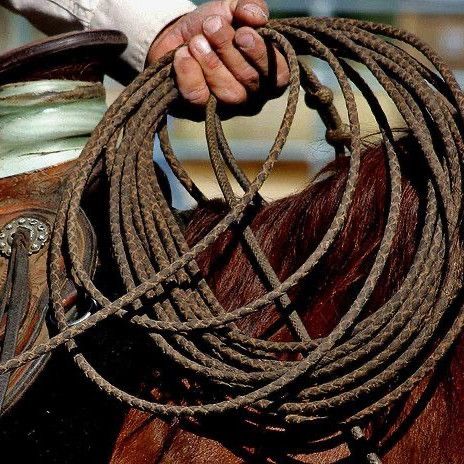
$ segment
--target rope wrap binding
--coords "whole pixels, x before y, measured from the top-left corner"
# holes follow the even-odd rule
[[[462,332],[464,313],[456,301],[461,289],[463,256],[459,235],[462,212],[463,94],[450,70],[431,49],[414,36],[389,26],[354,20],[319,18],[273,20],[258,32],[278,46],[288,60],[291,74],[286,111],[273,145],[257,176],[251,182],[241,171],[223,133],[214,98],[207,104],[206,133],[212,165],[230,211],[198,244],[189,248],[158,184],[152,161],[152,137],[157,132],[166,158],[177,177],[194,198],[204,202],[204,196],[182,167],[170,145],[165,116],[178,95],[173,77],[172,52],[135,79],[110,108],[89,141],[68,184],[57,217],[51,249],[50,280],[53,308],[61,332],[44,345],[40,345],[0,365],[0,374],[16,368],[64,344],[72,351],[74,360],[87,377],[108,394],[130,406],[152,413],[162,418],[189,417],[197,418],[238,411],[250,422],[260,412],[259,426],[264,430],[318,424],[335,424],[336,429],[356,427],[402,398],[435,369]],[[259,199],[259,190],[273,168],[291,128],[302,84],[309,104],[317,109],[327,128],[327,138],[338,155],[350,154],[350,170],[337,212],[323,239],[298,271],[280,283],[249,228],[243,229],[243,240],[264,274],[271,291],[247,305],[226,314],[200,274],[195,258],[233,224],[239,222]],[[286,293],[308,274],[327,252],[344,226],[356,186],[362,149],[361,132],[353,86],[357,87],[372,108],[386,149],[390,183],[390,203],[384,235],[369,275],[348,311],[327,338],[311,340],[296,313],[285,311],[290,302]],[[184,368],[203,392],[211,392],[211,400],[189,404],[165,404],[138,398],[116,387],[100,376],[80,351],[75,338],[112,315],[144,329],[168,361]],[[389,255],[398,221],[401,196],[401,175],[392,128],[378,101],[351,63],[362,63],[375,77],[396,106],[429,169],[424,219],[416,256],[401,287],[388,302],[371,315],[363,317],[363,309],[381,275]],[[127,292],[112,302],[98,289],[84,270],[76,245],[77,212],[87,183],[101,160],[107,172],[112,249]],[[68,253],[73,275],[78,285],[103,308],[75,327],[67,327],[60,299],[59,261],[64,247]],[[250,338],[236,328],[235,322],[275,301],[299,340],[285,343]],[[333,102],[332,94],[294,51],[293,44],[300,51],[326,61],[339,82],[348,115],[348,130],[343,124]],[[436,72],[412,57],[398,42],[414,47],[434,65]],[[228,168],[246,193],[236,199],[225,172]],[[285,353],[301,353],[301,359],[291,362],[275,358]],[[145,300],[153,300],[150,316],[139,311]]]

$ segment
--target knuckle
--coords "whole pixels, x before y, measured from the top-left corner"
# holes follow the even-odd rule
[[[224,60],[231,56],[233,56],[233,53],[234,49],[232,41],[228,40],[227,40],[220,43],[215,43],[214,47],[216,52],[216,53],[221,60]]]
[[[261,1],[257,3],[260,3],[263,10],[268,17],[269,17],[270,13],[269,6],[266,1],[262,0]]]
[[[235,33],[232,26],[226,25],[221,28],[220,30],[213,34],[210,34],[210,39],[216,49],[220,50],[223,49],[227,49],[231,47],[232,43]]]
[[[226,52],[230,47],[231,46],[231,42],[228,37],[225,36],[221,34],[215,38],[215,46],[219,52]]]
[[[194,18],[193,19],[191,15],[188,15],[184,16],[185,21],[181,21],[180,27],[180,31],[182,38],[183,36],[184,41],[186,41],[191,37],[195,35],[196,28],[195,25],[196,22]]]
[[[225,18],[229,21],[231,21],[233,17],[231,10],[231,0],[222,0],[218,2],[218,4],[219,10]]]
[[[259,85],[259,76],[258,72],[254,69],[250,67],[245,68],[241,73],[241,80],[246,86],[251,88],[254,89],[258,87]]]
[[[199,105],[203,105],[207,103],[210,94],[207,86],[203,85],[193,89],[189,89],[183,92],[182,92],[185,99],[194,104]]]
[[[236,105],[244,103],[247,99],[247,94],[245,90],[246,89],[230,89],[222,95],[218,96],[221,100],[227,103],[231,104]]]
[[[290,74],[288,68],[285,68],[285,69],[279,72],[278,71],[277,80],[277,86],[280,87],[284,87],[288,85],[290,77]]]
[[[257,46],[253,51],[254,59],[255,59],[257,63],[263,64],[267,64],[268,60],[268,54],[267,50],[265,46],[261,47],[262,46]]]
[[[222,66],[222,62],[217,54],[213,52],[209,52],[211,53],[206,54],[203,58],[205,64],[209,69],[214,71],[218,69]]]

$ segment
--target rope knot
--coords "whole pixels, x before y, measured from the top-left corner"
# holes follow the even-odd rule
[[[333,104],[334,96],[333,92],[329,87],[321,86],[317,91],[313,92],[306,92],[305,98],[305,102],[308,107],[312,109],[316,109],[321,106],[328,106]]]
[[[347,125],[343,123],[343,125],[334,129],[327,129],[326,134],[326,140],[329,144],[334,145],[343,144],[348,146],[351,142],[351,133],[350,133]]]

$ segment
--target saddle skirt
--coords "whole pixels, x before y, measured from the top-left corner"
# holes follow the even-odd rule
[[[47,277],[48,255],[51,234],[60,198],[61,187],[75,163],[68,163],[40,171],[7,178],[0,181],[0,253],[0,280],[3,289],[1,303],[4,309],[0,325],[0,340],[2,344],[2,351],[0,355],[2,362],[36,345],[47,341],[53,328],[53,321],[47,320],[49,294]],[[47,361],[48,354],[13,372],[11,376],[7,374],[0,375],[0,400],[2,400],[2,412],[8,410],[22,395],[37,376]],[[79,239],[78,247],[82,252],[88,272],[92,273],[96,265],[96,254],[95,237],[91,224],[82,210],[78,221]],[[78,291],[66,276],[65,262],[63,262],[63,280],[62,297],[68,309],[68,316],[71,323],[82,310],[78,301]],[[14,243],[14,235],[21,229],[30,234],[29,247],[25,251],[25,263],[11,249]],[[19,292],[26,298],[23,304],[14,301],[14,295]],[[20,284],[19,290],[14,288]],[[15,266],[20,268],[11,270]]]
[[[36,345],[47,342],[57,327],[49,316],[48,258],[53,227],[64,184],[73,171],[76,161],[70,161],[57,165],[0,179],[0,362],[4,362]],[[29,46],[19,48],[0,57],[0,85],[49,79],[72,80],[99,83],[128,43],[123,34],[113,31],[94,31],[65,34],[37,42]],[[0,415],[11,409],[43,370],[49,355],[45,355],[12,372],[0,375]],[[67,310],[68,323],[73,324],[90,312],[92,303],[80,297],[79,291],[67,277],[66,267],[63,259],[62,268],[62,300]],[[93,274],[97,265],[96,241],[92,226],[85,213],[81,210],[78,219],[78,247],[87,272]],[[7,154],[1,150],[1,122],[0,118],[0,162]]]

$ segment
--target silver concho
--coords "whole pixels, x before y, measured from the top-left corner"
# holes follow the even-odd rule
[[[13,240],[13,236],[20,227],[30,231],[31,240],[31,244],[29,252],[29,255],[39,252],[49,239],[49,228],[45,223],[34,217],[19,217],[4,226],[0,231],[0,254],[9,257],[11,254],[11,247]]]

